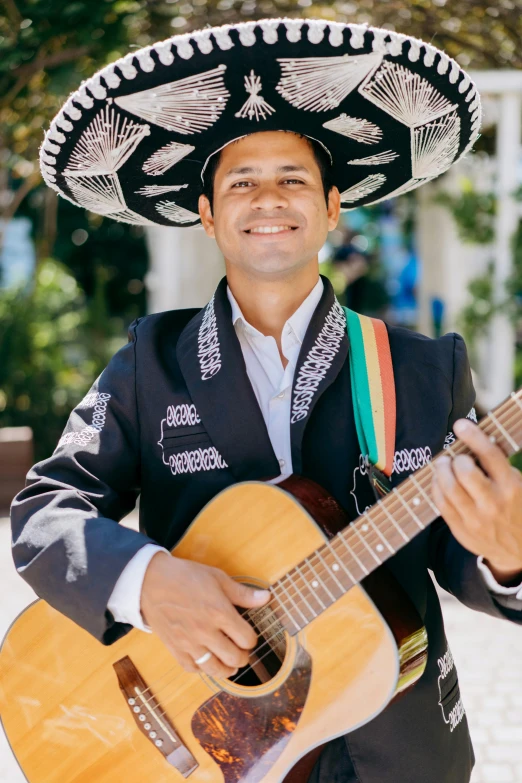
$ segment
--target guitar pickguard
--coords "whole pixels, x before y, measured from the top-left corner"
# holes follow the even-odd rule
[[[221,768],[226,783],[257,783],[267,776],[274,763],[284,750],[296,728],[305,705],[310,686],[312,665],[311,656],[299,646],[294,666],[287,678],[275,692],[257,697],[241,697],[223,691],[213,696],[196,711],[192,719],[192,731],[203,748]]]

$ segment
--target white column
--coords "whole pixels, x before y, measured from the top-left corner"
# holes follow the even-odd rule
[[[417,232],[416,237],[420,263],[418,293],[419,314],[418,323],[418,331],[433,337],[432,310],[431,304],[433,297],[439,297],[444,303],[444,313],[442,327],[442,333],[453,331],[460,332],[458,318],[468,299],[467,288],[471,280],[485,272],[491,253],[491,246],[463,243],[459,236],[455,221],[449,209],[433,202],[434,194],[443,189],[455,195],[460,195],[459,176],[469,176],[476,180],[471,166],[457,163],[440,182],[429,183],[419,188],[417,196]]]
[[[152,313],[172,309],[201,307],[210,299],[218,282],[224,274],[224,261],[215,241],[207,236],[202,228],[188,228],[154,226],[146,228],[146,237],[149,254],[149,271],[145,278],[148,294],[148,312]]]
[[[518,169],[522,127],[522,102],[520,92],[508,92],[499,96],[499,119],[497,129],[497,147],[496,151],[498,171],[497,190],[497,199],[494,288],[496,301],[503,301],[506,297],[505,284],[512,271],[513,263],[511,243],[518,221],[518,205],[512,196],[518,184]],[[491,328],[490,380],[487,404],[490,409],[508,395],[514,388],[515,331],[508,318],[504,313],[500,313],[493,320]]]

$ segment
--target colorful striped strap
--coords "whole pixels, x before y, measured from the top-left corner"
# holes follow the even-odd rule
[[[361,315],[347,308],[343,308],[345,312],[349,342],[349,357],[352,392],[357,433],[362,453],[367,456],[371,464],[389,478],[393,470],[396,424],[396,403],[394,377],[388,335],[385,323],[377,319]]]

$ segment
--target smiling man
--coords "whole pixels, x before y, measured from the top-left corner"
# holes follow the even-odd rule
[[[55,121],[42,148],[42,168],[49,184],[81,205],[120,220],[203,226],[224,254],[227,274],[204,309],[171,311],[139,319],[130,326],[129,339],[75,410],[53,456],[33,468],[12,509],[14,559],[21,574],[41,596],[107,645],[134,628],[156,633],[188,672],[229,678],[247,663],[257,635],[235,607],[262,607],[270,595],[239,584],[222,571],[168,554],[199,512],[219,492],[239,480],[278,483],[295,473],[320,483],[353,520],[376,500],[368,475],[368,458],[358,443],[345,316],[327,279],[319,275],[318,253],[343,209],[393,196],[443,172],[473,143],[478,127],[473,117],[478,98],[468,76],[433,47],[384,30],[297,20],[265,20],[172,39],[117,63],[84,84]],[[453,332],[436,340],[386,324],[395,381],[397,428],[391,485],[396,486],[459,436],[476,456],[439,459],[432,494],[441,516],[385,563],[421,616],[429,638],[427,669],[414,687],[368,723],[329,741],[299,779],[316,783],[468,783],[474,758],[454,663],[445,635],[438,598],[428,568],[440,584],[470,608],[522,624],[522,481],[505,456],[472,422],[474,395],[464,341]],[[140,533],[116,524],[133,508],[140,493]],[[216,783],[224,779],[216,765]]]

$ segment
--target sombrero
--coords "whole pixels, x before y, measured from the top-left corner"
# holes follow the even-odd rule
[[[204,168],[210,156],[233,140],[259,131],[288,130],[316,139],[329,152],[343,210],[376,203],[407,192],[442,174],[471,148],[479,134],[481,118],[480,97],[468,74],[441,50],[407,35],[365,25],[283,18],[227,25],[176,36],[128,54],[99,71],[72,93],[47,130],[40,152],[41,171],[48,185],[79,206],[122,222],[145,225],[194,226],[200,222],[197,207]]]

